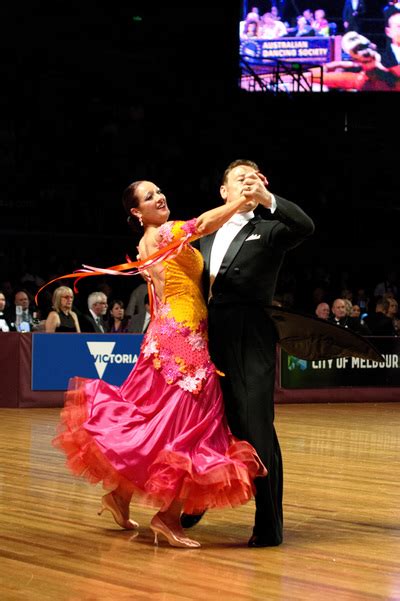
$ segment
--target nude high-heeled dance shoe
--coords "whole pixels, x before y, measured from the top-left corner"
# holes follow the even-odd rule
[[[154,544],[158,546],[158,535],[161,534],[165,537],[170,545],[174,547],[187,548],[197,548],[201,547],[200,542],[184,537],[182,537],[176,534],[162,521],[160,517],[156,514],[151,520],[150,527],[154,534]]]
[[[116,523],[124,529],[131,530],[137,529],[140,525],[138,523],[130,519],[125,518],[122,511],[118,505],[112,491],[101,498],[101,502],[102,506],[98,512],[98,516],[102,514],[104,510],[110,511]]]

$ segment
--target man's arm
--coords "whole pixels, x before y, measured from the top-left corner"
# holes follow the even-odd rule
[[[273,215],[277,222],[272,229],[271,234],[271,240],[273,245],[282,249],[287,250],[295,247],[308,237],[314,233],[315,227],[312,220],[299,206],[292,202],[278,196],[274,194],[276,201],[276,210]]]

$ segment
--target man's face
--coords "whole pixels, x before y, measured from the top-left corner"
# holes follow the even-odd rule
[[[332,311],[336,318],[340,319],[346,316],[346,305],[343,299],[338,299],[340,300],[335,300],[332,307]]]
[[[319,318],[323,319],[327,319],[329,318],[330,310],[329,305],[326,303],[321,303],[317,306],[316,310],[316,314]]]
[[[386,35],[391,39],[393,44],[400,45],[400,13],[395,13],[390,17],[388,21],[388,25],[385,29]]]
[[[229,174],[227,180],[220,188],[220,193],[225,203],[233,202],[239,199],[242,195],[246,175],[250,173],[256,173],[254,169],[246,165],[239,165],[233,169]],[[257,206],[257,202],[253,200],[250,200],[239,212],[246,212],[254,210]]]
[[[99,301],[93,304],[92,309],[95,314],[99,316],[102,316],[106,314],[108,305],[107,300],[108,299],[104,296],[99,299]]]
[[[15,305],[17,306],[21,306],[24,310],[28,309],[29,305],[29,299],[26,293],[22,292],[18,292],[15,296]]]

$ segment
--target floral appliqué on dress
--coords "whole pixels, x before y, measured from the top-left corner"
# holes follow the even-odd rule
[[[168,384],[176,384],[183,389],[195,394],[200,392],[207,377],[217,371],[209,356],[207,330],[207,319],[202,319],[195,327],[185,321],[177,320],[172,306],[164,300],[155,302],[155,313],[147,333],[142,350],[146,358],[153,356],[153,364],[156,369],[160,370]],[[169,222],[160,227],[159,233],[161,240],[159,246],[161,248],[181,237],[184,248],[180,252],[194,252],[187,244],[188,239],[196,233],[196,219],[185,222]]]

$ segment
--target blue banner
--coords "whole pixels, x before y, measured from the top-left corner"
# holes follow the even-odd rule
[[[241,41],[240,50],[240,56],[253,64],[267,64],[277,60],[302,63],[311,63],[316,64],[325,63],[333,60],[332,51],[333,45],[330,37],[299,37],[297,38],[259,39],[247,39]]]
[[[103,379],[112,385],[121,385],[136,364],[140,350],[143,334],[82,334],[58,333],[51,334],[37,333],[32,335],[32,390],[66,390],[71,377],[78,376],[93,379]]]

